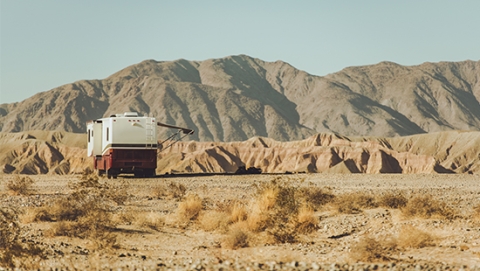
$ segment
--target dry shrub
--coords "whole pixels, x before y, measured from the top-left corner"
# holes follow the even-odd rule
[[[309,207],[304,205],[300,208],[297,216],[296,225],[295,227],[298,232],[304,234],[310,233],[318,229],[318,218],[314,216],[314,210]]]
[[[42,249],[32,242],[22,242],[19,237],[23,234],[18,219],[18,214],[12,209],[2,207],[0,210],[0,266],[15,269],[13,268],[19,267],[25,269],[39,268],[31,264],[38,263],[39,258],[44,258]]]
[[[405,207],[401,209],[403,214],[408,217],[433,218],[441,218],[452,219],[455,217],[455,213],[453,209],[447,206],[445,202],[441,202],[437,200],[433,199],[432,195],[425,195],[423,196],[416,196],[409,200]]]
[[[356,214],[362,212],[363,209],[374,208],[378,207],[374,197],[365,193],[361,192],[351,192],[353,193],[344,194],[336,197],[335,201],[333,203],[335,207],[339,213],[352,214]]]
[[[237,222],[246,220],[248,216],[247,208],[246,207],[243,203],[237,201],[235,202],[234,202],[230,211],[230,220],[233,222]]]
[[[219,211],[211,210],[212,211],[207,211],[202,213],[198,219],[201,226],[205,231],[213,231],[218,229],[221,231],[226,231],[227,228],[230,223],[230,217],[228,213],[223,212]]]
[[[180,199],[184,197],[186,193],[186,188],[183,184],[179,184],[174,182],[170,182],[168,185],[162,184],[160,184],[156,186],[152,189],[153,197],[160,199],[164,198],[171,199]]]
[[[388,240],[381,241],[376,239],[369,236],[363,236],[357,243],[353,245],[351,249],[350,256],[353,260],[357,261],[366,262],[377,262],[388,261],[392,259],[389,255],[389,252],[395,250],[396,247],[395,242]]]
[[[250,246],[249,245],[248,239],[249,239],[248,233],[248,229],[247,231],[248,226],[245,221],[241,221],[243,222],[237,222],[231,225],[227,234],[223,239],[221,243],[222,248],[231,249],[236,249],[246,247]]]
[[[296,188],[289,186],[286,182],[278,178],[266,183],[264,183],[257,188],[257,199],[252,203],[251,212],[247,219],[247,224],[250,230],[258,232],[265,231],[271,236],[274,243],[290,243],[295,242],[297,235],[295,227],[300,203],[295,196]]]
[[[473,209],[473,218],[479,220],[480,220],[480,204],[476,205]]]
[[[137,213],[130,211],[123,210],[115,213],[112,216],[112,222],[113,220],[115,224],[123,224],[130,225],[136,223],[139,219]]]
[[[184,200],[178,204],[177,214],[179,221],[182,221],[187,222],[191,220],[195,220],[198,216],[200,212],[203,208],[203,200],[196,194],[187,194]]]
[[[91,240],[97,249],[108,249],[117,247],[116,235],[111,232],[116,226],[116,222],[113,218],[111,211],[113,206],[114,188],[97,182],[99,181],[92,179],[86,182],[81,182],[76,185],[76,190],[65,197],[59,198],[50,206],[40,209],[35,220],[56,222],[46,234],[54,236],[62,236],[77,237]]]
[[[34,182],[30,177],[26,176],[14,175],[14,178],[7,182],[6,186],[9,192],[13,195],[28,195],[32,193],[33,191],[31,186],[35,183]]]
[[[325,189],[320,188],[313,186],[308,186],[310,187],[306,187],[299,189],[298,193],[301,198],[303,198],[306,203],[311,206],[315,210],[324,205],[331,202],[335,199],[335,196],[329,191]]]
[[[107,183],[99,183],[99,177],[95,174],[91,174],[89,175],[82,175],[81,180],[79,183],[71,185],[74,190],[79,191],[83,190],[90,191],[94,191],[94,193],[100,195],[104,198],[114,201],[116,204],[121,205],[125,203],[128,199],[130,195],[128,194],[129,188],[127,182],[122,182],[118,185],[115,185]]]
[[[134,223],[139,226],[141,227],[145,227],[158,231],[165,225],[165,217],[162,215],[156,212],[146,212],[142,213],[136,214]]]
[[[399,234],[398,241],[398,246],[406,248],[421,248],[429,246],[435,246],[435,238],[430,234],[421,230],[410,225],[405,225],[407,226],[403,226]]]
[[[408,200],[403,194],[395,193],[388,193],[380,197],[379,201],[379,205],[385,207],[391,208],[393,209],[397,209],[405,207],[408,202]]]

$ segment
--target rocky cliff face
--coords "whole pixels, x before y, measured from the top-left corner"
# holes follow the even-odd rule
[[[348,137],[325,133],[313,135],[301,141],[282,142],[267,138],[255,137],[242,141],[224,143],[220,142],[201,142],[193,141],[176,143],[169,148],[159,149],[157,173],[233,173],[241,166],[259,168],[265,173],[305,172],[350,173],[480,173],[480,132],[465,132],[452,131],[401,137],[384,138],[378,137]],[[86,135],[63,132],[30,131],[19,133],[0,133],[0,170],[6,173],[39,174],[63,174],[80,173],[94,165],[91,158],[86,157]]]
[[[267,62],[244,55],[201,61],[180,60],[168,62],[148,60],[126,68],[102,80],[83,80],[34,95],[30,98],[18,103],[0,105],[0,130],[4,132],[16,132],[34,130],[53,130],[84,133],[86,121],[128,111],[133,111],[157,117],[159,121],[196,130],[193,140],[225,142],[246,140],[254,136],[267,137],[280,141],[302,140],[318,133],[336,133],[349,136],[375,136],[388,137],[454,130],[480,130],[480,61],[429,63],[407,67],[387,62],[369,66],[353,67],[322,77],[309,74],[281,61]],[[173,132],[166,129],[160,131],[160,139],[167,137]]]

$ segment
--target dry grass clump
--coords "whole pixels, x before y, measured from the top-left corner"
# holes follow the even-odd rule
[[[337,196],[333,204],[339,213],[350,214],[356,214],[362,212],[363,209],[374,208],[378,207],[378,204],[373,196],[367,194],[363,192],[351,192],[353,193],[342,194],[344,195]]]
[[[380,240],[373,238],[369,236],[365,236],[355,243],[351,248],[350,256],[353,260],[363,262],[378,262],[389,261],[392,259],[390,253],[396,249],[396,243],[392,240]]]
[[[99,183],[96,177],[87,178],[72,186],[75,190],[70,194],[55,201],[49,206],[40,209],[35,217],[35,221],[44,221],[55,222],[46,234],[53,236],[63,236],[76,237],[90,240],[94,243],[96,248],[103,249],[115,248],[118,246],[116,242],[116,235],[112,233],[112,229],[116,228],[117,222],[113,217],[111,210],[114,206],[114,201],[116,204],[123,203],[128,196],[122,189],[117,190],[113,187],[108,185]]]
[[[177,211],[177,217],[180,222],[187,222],[196,219],[203,208],[203,200],[196,194],[187,194],[182,202],[179,203]]]
[[[298,235],[309,233],[318,228],[318,219],[315,215],[311,204],[302,197],[297,188],[291,186],[279,177],[271,181],[256,186],[256,197],[247,205],[240,201],[234,201],[218,204],[216,209],[205,211],[204,201],[195,194],[188,194],[178,206],[176,213],[176,222],[187,223],[195,219],[203,230],[210,231],[219,230],[226,233],[225,240],[222,241],[222,246],[233,249],[246,246],[250,237],[261,243],[267,244],[296,242]]]
[[[33,191],[31,186],[35,183],[34,182],[30,177],[26,176],[14,175],[14,178],[7,182],[6,186],[9,192],[13,195],[30,195]]]
[[[209,210],[211,211],[206,211],[202,213],[198,219],[201,226],[205,231],[212,231],[216,230],[225,231],[227,230],[228,226],[231,222],[229,214],[225,212],[213,210]]]
[[[382,195],[378,201],[378,204],[381,206],[390,208],[395,209],[397,209],[405,207],[408,202],[408,199],[403,195],[404,194],[391,192],[386,194]]]
[[[229,227],[228,233],[224,237],[221,243],[222,248],[231,249],[236,249],[245,247],[249,247],[249,243],[248,226],[245,221],[241,221],[233,224]]]
[[[296,188],[289,186],[286,182],[281,179],[277,178],[268,183],[264,183],[257,188],[257,198],[252,204],[252,213],[248,216],[247,220],[250,230],[258,232],[263,231],[267,232],[272,241],[276,243],[291,243],[295,242],[297,235],[296,229],[298,211],[300,204],[299,200],[295,196]]]
[[[105,199],[113,200],[116,204],[121,205],[127,201],[130,196],[128,192],[129,190],[127,182],[123,182],[118,185],[114,185],[107,183],[99,183],[99,177],[95,174],[91,174],[89,175],[82,175],[80,182],[76,184],[72,184],[71,187],[77,191],[84,190],[88,190],[95,191],[95,194],[101,195]]]
[[[405,248],[421,248],[429,246],[435,246],[435,237],[428,233],[410,225],[407,225],[402,227],[397,240],[399,246]]]
[[[409,200],[405,207],[401,209],[402,213],[407,217],[433,218],[439,218],[452,219],[456,217],[454,210],[446,205],[446,203],[436,200],[430,195],[423,195],[419,196],[416,196]]]
[[[144,212],[142,213],[138,213],[135,215],[133,223],[141,227],[144,227],[149,228],[153,230],[158,231],[165,225],[165,217],[160,214],[156,212]]]
[[[333,195],[330,191],[314,186],[310,186],[308,187],[304,187],[299,189],[298,192],[299,197],[303,199],[306,202],[315,210],[328,203],[330,203],[335,200],[335,195]]]
[[[237,201],[235,202],[234,202],[231,209],[230,210],[230,221],[234,223],[235,222],[245,221],[246,220],[248,216],[248,212],[246,206],[242,203]]]
[[[22,242],[19,237],[21,236],[22,232],[18,219],[17,213],[13,210],[8,208],[2,207],[0,210],[0,266],[15,269],[13,268],[19,267],[23,269],[27,269],[38,268],[38,266],[30,265],[32,263],[38,263],[38,259],[43,258],[43,250],[32,242]]]
[[[152,188],[152,196],[159,199],[165,198],[168,199],[180,199],[184,197],[186,193],[186,188],[183,184],[179,184],[174,182],[170,182],[168,185],[164,184],[160,184]]]
[[[480,220],[480,204],[476,205],[473,209],[473,218],[477,220]]]
[[[319,223],[318,219],[314,214],[314,210],[309,207],[305,205],[299,209],[297,217],[296,224],[295,228],[299,233],[304,234],[310,233],[318,229],[318,223]]]

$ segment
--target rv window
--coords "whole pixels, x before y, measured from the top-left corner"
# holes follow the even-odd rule
[[[88,130],[88,142],[90,142],[90,130]]]
[[[109,138],[109,129],[107,126],[106,135],[106,139],[108,142]]]

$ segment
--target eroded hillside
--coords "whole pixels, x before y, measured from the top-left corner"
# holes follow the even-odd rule
[[[315,76],[299,70],[282,61],[267,62],[244,55],[201,61],[176,60],[167,62],[148,60],[126,68],[102,80],[82,80],[40,93],[18,103],[0,105],[0,130],[4,132],[17,132],[33,130],[52,130],[85,133],[85,121],[128,111],[136,111],[142,114],[155,116],[162,122],[193,129],[197,131],[192,140],[221,142],[242,141],[256,136],[272,138],[279,141],[288,141],[305,139],[318,133],[335,133],[350,136],[373,136],[388,137],[455,130],[479,130],[480,124],[480,61],[426,63],[416,66],[403,66],[385,61],[375,65],[348,68],[326,76]],[[170,131],[161,131],[159,136],[168,137]]]
[[[333,134],[318,134],[301,141],[281,142],[269,138],[255,137],[242,141],[224,143],[218,142],[179,142],[164,150],[159,149],[157,173],[234,173],[240,166],[260,168],[264,173],[306,172],[355,173],[480,173],[480,132],[468,132],[452,131],[403,137],[382,138],[378,137],[345,137]],[[86,157],[86,135],[58,132],[31,131],[20,133],[0,133],[0,144],[2,148],[0,155],[1,170],[6,173],[39,174],[60,174],[81,173],[92,166],[91,158]]]

